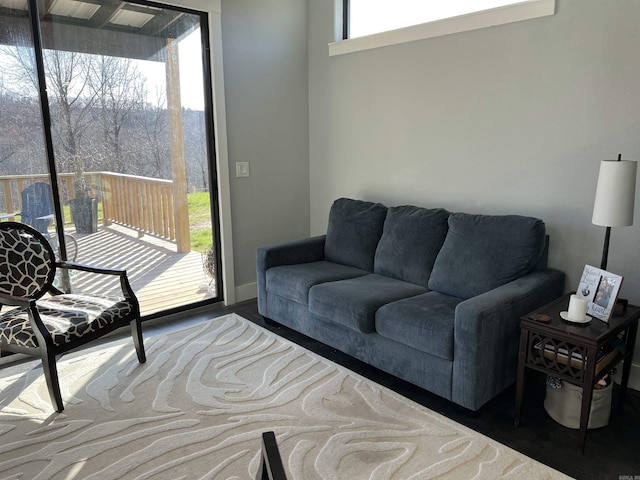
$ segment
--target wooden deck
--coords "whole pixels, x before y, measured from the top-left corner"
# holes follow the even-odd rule
[[[176,253],[176,244],[148,236],[138,237],[137,232],[123,227],[112,225],[107,227],[100,226],[97,233],[86,235],[78,235],[72,232],[78,243],[78,251],[77,262],[112,268],[126,269],[133,289],[139,299],[142,316],[164,310],[215,297],[215,283],[209,284],[210,279],[204,272],[201,254],[196,252]],[[74,292],[84,291],[93,293],[110,294],[120,292],[119,284],[114,278],[108,277],[96,281],[96,275],[76,273],[71,279]]]

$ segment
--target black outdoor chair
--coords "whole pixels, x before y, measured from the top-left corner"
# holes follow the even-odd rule
[[[48,228],[54,218],[53,211],[51,187],[48,183],[42,182],[36,182],[25,187],[21,193],[22,206],[20,214],[22,223],[32,226],[39,232],[48,237]]]
[[[137,356],[140,363],[146,362],[141,326],[139,303],[130,286],[126,271],[117,269],[108,269],[71,262],[55,261],[53,249],[43,235],[34,228],[19,222],[0,222],[0,350],[41,357],[45,377],[52,403],[59,413],[64,408],[60,391],[56,363],[56,357],[100,337],[120,327],[130,325]],[[114,297],[96,295],[64,293],[52,284],[57,268],[107,275],[119,276],[123,297]],[[3,309],[4,305],[15,308]]]
[[[34,182],[23,189],[21,193],[22,208],[20,212],[13,215],[20,215],[22,223],[33,227],[44,236],[51,245],[55,252],[59,257],[59,243],[56,235],[50,234],[48,229],[54,218],[51,186],[45,182]],[[78,250],[78,243],[74,236],[64,232],[64,236],[66,248],[67,260],[76,261]]]

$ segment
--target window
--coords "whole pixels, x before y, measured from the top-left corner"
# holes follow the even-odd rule
[[[545,16],[554,14],[556,0],[367,0],[343,0],[343,40],[330,44],[330,55],[335,55],[460,32]]]
[[[202,54],[209,46],[209,14],[180,7],[118,0],[100,2],[63,0],[51,2],[0,0],[0,219],[28,221],[50,239],[59,258],[114,268],[126,268],[145,317],[222,301],[220,257],[221,247],[212,101],[206,100],[211,91],[209,57]],[[75,294],[96,286],[88,274],[82,272],[69,278]],[[103,295],[120,294],[119,280],[98,285]],[[37,211],[28,211],[23,198],[36,199]],[[39,193],[34,196],[28,188],[35,184]]]
[[[522,2],[522,0],[459,0],[435,1],[413,0],[348,0],[349,8],[348,22],[349,26],[349,38],[355,38],[414,25],[435,21]]]

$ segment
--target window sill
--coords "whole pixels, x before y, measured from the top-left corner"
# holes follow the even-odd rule
[[[346,54],[376,48],[468,31],[551,15],[555,14],[555,0],[526,0],[521,3],[455,17],[362,37],[338,41],[329,44],[329,55],[333,56]]]

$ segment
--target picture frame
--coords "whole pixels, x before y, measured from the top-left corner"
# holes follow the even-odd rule
[[[623,282],[623,277],[619,275],[589,265],[585,265],[577,290],[577,294],[587,299],[587,314],[608,323],[611,316],[614,310],[619,293],[620,288]]]

